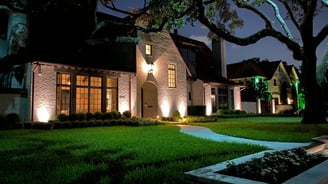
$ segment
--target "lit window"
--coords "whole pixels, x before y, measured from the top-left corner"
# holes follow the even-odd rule
[[[101,112],[101,103],[102,95],[101,97],[102,91],[102,78],[100,77],[93,77],[82,75],[77,75],[76,78],[76,112]]]
[[[174,64],[169,64],[168,67],[168,87],[171,88],[176,88],[176,65]]]
[[[115,78],[107,78],[107,82],[106,97],[106,112],[117,111],[117,79]]]
[[[57,96],[56,103],[56,113],[59,114],[61,113],[66,114],[68,115],[70,112],[70,107],[71,89],[71,75],[69,74],[63,73],[59,73],[57,74],[56,95]]]
[[[152,55],[152,46],[150,44],[146,44],[145,51],[146,55]]]

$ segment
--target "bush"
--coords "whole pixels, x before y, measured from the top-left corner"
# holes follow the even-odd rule
[[[113,114],[111,112],[107,112],[103,114],[103,120],[108,120],[113,119]]]
[[[181,118],[179,111],[175,110],[177,111],[174,111],[173,116],[173,121],[179,121]]]
[[[20,116],[16,113],[10,113],[6,115],[6,121],[11,124],[17,123],[21,122],[21,120]]]
[[[188,106],[187,111],[188,115],[191,116],[204,116],[206,115],[205,111],[206,113],[206,106],[204,105],[197,105],[195,106]]]
[[[82,121],[87,119],[87,114],[85,113],[80,113],[82,112],[76,114],[77,116],[77,120]]]
[[[103,117],[103,113],[101,112],[95,112],[94,114],[94,118],[97,120],[101,120]]]
[[[73,113],[69,115],[69,120],[72,121],[76,121],[78,119],[78,115],[75,113]]]
[[[60,121],[65,121],[69,120],[69,119],[68,115],[61,113],[59,114],[57,114],[56,119]]]
[[[114,119],[119,119],[121,116],[120,112],[116,111],[112,111],[111,113]]]
[[[124,118],[131,118],[131,112],[129,111],[124,111],[122,115]]]

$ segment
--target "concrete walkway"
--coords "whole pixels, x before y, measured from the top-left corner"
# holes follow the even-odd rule
[[[267,147],[276,150],[283,150],[290,149],[298,147],[308,146],[310,143],[298,143],[282,142],[262,141],[249,139],[241,138],[219,134],[212,131],[209,128],[197,126],[187,125],[178,124],[177,126],[181,127],[180,128],[180,132],[193,136],[197,137],[211,140],[221,142],[235,142],[242,143],[259,145]]]

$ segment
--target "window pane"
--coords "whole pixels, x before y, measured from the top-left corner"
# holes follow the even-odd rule
[[[102,78],[100,77],[91,77],[90,82],[90,86],[97,87],[101,87],[102,85]]]
[[[90,91],[90,112],[94,113],[97,112],[101,112],[101,89],[95,89],[91,88]]]
[[[176,65],[174,64],[169,64],[168,67],[168,87],[171,88],[175,88],[176,86]]]
[[[152,50],[151,45],[147,44],[146,45],[145,51],[146,55],[151,55],[152,54]]]
[[[106,102],[106,112],[116,111],[117,109],[117,89],[107,89]]]
[[[78,87],[77,89],[76,87],[76,112],[88,112],[88,97],[89,93],[88,92],[88,88],[82,88]]]
[[[71,81],[70,82],[71,76],[72,75],[63,73],[58,73],[57,75],[56,94],[56,114],[61,114],[59,113],[67,114],[67,116],[70,112],[70,101],[71,85],[70,87]]]
[[[78,75],[76,77],[76,85],[79,86],[88,86],[89,85],[88,82],[89,84],[88,80],[89,80],[88,76]]]
[[[115,78],[107,78],[107,87],[115,87],[116,89],[117,85],[117,79]]]

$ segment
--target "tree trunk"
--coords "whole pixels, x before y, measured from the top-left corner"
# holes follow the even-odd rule
[[[322,124],[327,123],[324,112],[323,108],[322,97],[322,90],[317,83],[316,76],[316,58],[315,49],[307,44],[307,47],[304,47],[304,53],[302,65],[303,75],[304,88],[305,94],[305,111],[304,116],[301,122],[303,124]]]

